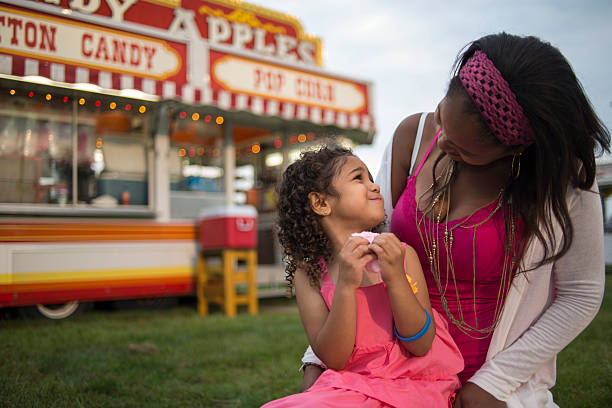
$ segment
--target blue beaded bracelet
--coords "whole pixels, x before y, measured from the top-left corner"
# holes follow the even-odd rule
[[[408,337],[402,337],[398,332],[394,323],[394,332],[397,338],[400,340],[404,342],[413,342],[423,337],[428,330],[431,324],[431,319],[430,315],[427,310],[428,309],[424,309],[424,310],[426,314],[427,318],[426,322],[424,326],[419,332],[412,336]]]

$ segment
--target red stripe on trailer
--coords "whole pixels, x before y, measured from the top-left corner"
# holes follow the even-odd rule
[[[82,301],[91,301],[114,300],[134,298],[163,297],[167,297],[193,294],[195,291],[195,281],[190,283],[168,284],[145,285],[110,287],[102,287],[62,291],[47,291],[12,293],[0,293],[0,307],[6,307],[25,306],[39,304],[57,304],[75,300]]]

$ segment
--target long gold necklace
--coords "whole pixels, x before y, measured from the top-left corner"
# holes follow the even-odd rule
[[[483,220],[473,223],[469,223],[473,215],[490,204],[486,204],[478,208],[458,222],[449,227],[448,219],[450,212],[450,204],[452,179],[456,169],[457,162],[451,160],[446,169],[416,201],[415,221],[418,232],[430,265],[430,269],[440,294],[441,302],[450,321],[460,330],[467,335],[475,339],[484,339],[491,335],[498,323],[503,309],[503,301],[509,289],[512,275],[516,263],[515,250],[515,234],[516,230],[514,217],[510,208],[508,210],[510,221],[509,235],[504,248],[504,259],[500,285],[498,291],[492,324],[486,327],[479,327],[476,309],[476,235],[477,229],[491,219],[503,206],[504,188],[499,191],[495,208]],[[456,278],[454,261],[452,253],[454,237],[454,231],[459,228],[472,230],[472,299],[474,314],[474,325],[467,323],[464,316],[461,300],[459,296]],[[421,199],[431,190],[439,179],[443,177],[443,189],[435,193],[419,219],[419,211]],[[457,317],[449,309],[446,294],[452,280],[458,307]],[[447,259],[444,277],[441,276],[440,263],[441,246]],[[443,238],[441,241],[441,224],[444,219]],[[428,218],[430,222],[424,222]]]

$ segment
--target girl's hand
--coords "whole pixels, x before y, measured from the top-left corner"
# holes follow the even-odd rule
[[[405,251],[405,247],[395,235],[391,233],[382,233],[375,237],[372,243],[369,247],[371,251],[375,253],[381,266],[381,276],[384,282],[389,284],[395,279],[399,279],[406,280],[404,268]]]
[[[495,398],[489,393],[474,383],[467,382],[458,393],[452,408],[505,408],[507,407],[506,403]]]
[[[346,287],[355,289],[360,286],[363,278],[363,271],[367,263],[375,259],[374,255],[369,251],[369,243],[365,238],[354,236],[350,236],[345,243],[338,255],[339,272],[337,286],[342,285]]]

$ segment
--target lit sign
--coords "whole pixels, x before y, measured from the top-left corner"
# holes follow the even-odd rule
[[[366,105],[366,96],[364,91],[351,82],[298,70],[291,69],[236,56],[226,55],[215,60],[211,65],[212,79],[223,89],[238,93],[277,99],[283,101],[302,104],[348,112],[360,112]]]
[[[20,55],[107,70],[159,79],[164,79],[175,74],[181,69],[182,63],[180,54],[163,41],[118,31],[25,12],[0,7],[0,51]]]
[[[286,62],[296,62],[308,65],[322,65],[322,48],[320,39],[304,32],[302,25],[295,17],[238,0],[37,0],[85,14],[105,16],[116,22],[130,22],[160,29],[188,39],[207,39],[210,43],[228,45],[238,50],[247,50]]]

